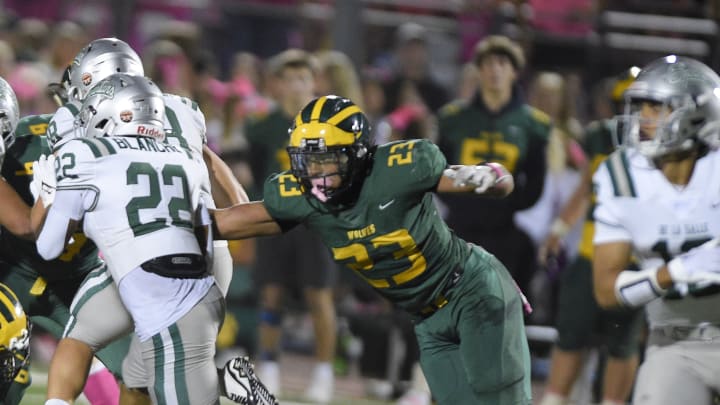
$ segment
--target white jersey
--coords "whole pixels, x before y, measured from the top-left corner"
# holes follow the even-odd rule
[[[126,274],[148,260],[161,256],[185,253],[202,254],[192,229],[194,214],[200,202],[200,185],[206,172],[187,150],[143,137],[107,137],[103,138],[78,138],[67,142],[57,152],[61,165],[59,173],[58,189],[84,190],[84,233],[94,241],[104,256],[113,277],[118,284]]]
[[[642,269],[660,266],[677,255],[720,235],[720,184],[717,180],[720,176],[720,151],[712,151],[697,161],[689,184],[683,188],[675,186],[643,156],[633,149],[621,149],[612,154],[598,169],[593,178],[597,201],[594,217],[596,221],[594,243],[630,242]],[[720,285],[701,288],[697,286],[677,285],[666,295],[647,304],[646,309],[650,326],[687,326],[707,322],[720,325]]]

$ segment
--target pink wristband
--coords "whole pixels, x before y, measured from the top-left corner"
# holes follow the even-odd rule
[[[506,174],[501,168],[502,168],[502,166],[496,163],[491,162],[483,164],[491,168],[494,173],[496,174],[496,178],[495,183],[496,184],[503,179]]]

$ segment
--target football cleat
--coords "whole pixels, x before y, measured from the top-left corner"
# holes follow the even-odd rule
[[[245,405],[279,405],[275,397],[266,387],[255,374],[253,364],[250,362],[248,357],[237,357],[228,361],[224,367],[221,377],[221,383],[227,398],[237,403]]]

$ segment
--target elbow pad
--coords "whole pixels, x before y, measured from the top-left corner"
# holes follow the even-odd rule
[[[639,307],[665,294],[666,290],[661,288],[657,280],[657,273],[660,268],[650,268],[637,271],[627,270],[622,271],[617,277],[614,288],[615,294],[619,302],[628,307]]]

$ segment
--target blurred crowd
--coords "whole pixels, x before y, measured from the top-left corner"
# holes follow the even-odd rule
[[[588,126],[615,115],[630,65],[590,77],[583,62],[567,63],[565,42],[593,36],[601,10],[643,11],[643,2],[672,15],[715,20],[715,2],[683,1],[642,2],[638,1],[549,0],[505,1],[488,0],[396,2],[364,2],[376,12],[450,22],[454,27],[449,33],[430,25],[414,22],[367,28],[362,61],[334,45],[332,19],[312,19],[308,10],[325,10],[336,2],[287,0],[239,1],[133,2],[135,9],[89,1],[5,1],[0,17],[0,74],[15,89],[22,115],[53,113],[57,107],[46,86],[60,81],[63,70],[87,42],[101,36],[121,36],[137,49],[145,65],[145,72],[166,92],[189,97],[198,103],[206,118],[208,145],[230,165],[238,179],[254,195],[259,196],[267,167],[257,169],[264,133],[257,126],[275,113],[283,126],[313,95],[334,94],[352,99],[371,120],[376,144],[404,139],[425,138],[442,144],[453,106],[472,105],[490,82],[501,81],[495,73],[481,72],[487,58],[478,41],[503,38],[489,53],[507,54],[514,76],[506,80],[512,95],[548,121],[547,141],[542,148],[527,148],[520,159],[543,162],[546,174],[537,193],[511,212],[512,223],[501,224],[517,230],[501,243],[523,245],[523,262],[507,265],[536,308],[528,323],[554,326],[556,282],[565,265],[576,256],[582,229],[582,220],[560,229],[556,220],[591,163],[582,146]],[[275,361],[280,349],[257,342],[280,341],[277,345],[317,354],[319,363],[331,363],[336,373],[359,372],[379,382],[368,390],[378,397],[388,398],[424,388],[416,382],[409,384],[417,357],[410,320],[397,313],[351,275],[339,271],[326,296],[298,293],[291,284],[284,307],[295,308],[293,301],[303,302],[313,315],[310,323],[324,322],[335,331],[322,341],[337,340],[337,353],[319,354],[312,336],[324,333],[294,318],[283,321],[275,316],[282,309],[271,293],[254,288],[251,272],[237,271],[228,298],[230,316],[218,341],[224,348],[242,347],[249,352],[260,352],[259,360]],[[230,244],[237,269],[252,269],[256,260],[255,241]],[[287,337],[255,334],[271,318],[270,326],[285,327]],[[449,217],[466,214],[453,201],[437,200]],[[288,68],[306,67],[311,76],[289,76]],[[480,231],[467,239],[492,245]],[[532,172],[522,173],[517,182],[532,182]],[[539,46],[528,33],[550,40]],[[503,103],[493,114],[507,114]],[[553,44],[555,51],[545,54],[540,51]],[[338,322],[325,319],[337,312]]]

